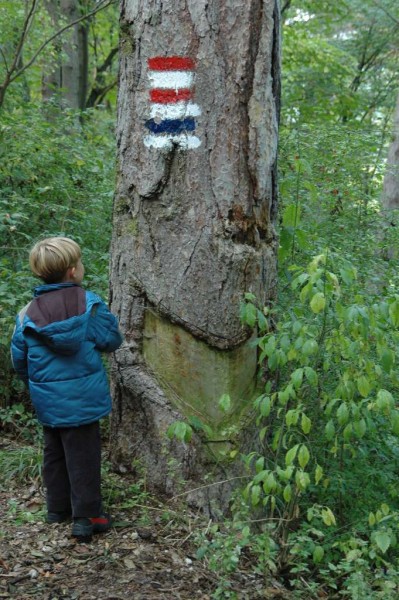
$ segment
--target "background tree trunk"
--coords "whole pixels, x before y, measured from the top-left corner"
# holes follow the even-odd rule
[[[45,103],[52,100],[55,95],[59,95],[61,84],[61,38],[57,38],[52,42],[53,56],[53,61],[48,65],[42,76],[42,98]],[[54,30],[59,29],[60,9],[59,4],[59,0],[45,0],[45,6],[51,21]]]
[[[61,103],[66,107],[81,110],[85,109],[88,89],[88,22],[86,20],[75,25],[64,33],[62,39],[56,38],[53,44],[55,60],[48,72],[43,73],[42,84],[42,94],[43,100],[48,101],[55,95],[59,95]],[[45,4],[55,30],[62,24],[61,16],[67,24],[77,20],[82,14],[81,10],[82,4],[78,0],[46,0]]]
[[[261,305],[273,299],[276,285],[276,238],[274,226],[277,198],[276,167],[280,83],[279,38],[279,8],[277,0],[178,0],[121,0],[121,44],[118,122],[118,179],[114,213],[111,273],[111,301],[127,340],[116,355],[113,367],[113,389],[115,401],[111,432],[114,463],[129,465],[137,458],[147,469],[149,483],[167,492],[175,489],[176,477],[188,480],[195,486],[217,461],[218,474],[232,474],[221,458],[243,442],[253,443],[250,410],[257,380],[257,356],[248,339],[250,334],[239,322],[239,304],[245,292],[255,293]],[[188,444],[167,441],[165,433],[171,422],[191,415],[213,428],[212,443],[202,443],[199,435]],[[218,407],[218,399],[228,393],[231,401],[227,414]],[[195,500],[203,505],[210,499],[205,495]],[[167,116],[163,102],[169,99]]]
[[[399,209],[399,95],[398,95],[394,118],[393,132],[392,141],[388,152],[386,172],[384,177],[383,194],[382,199],[384,212],[388,213],[390,211]]]
[[[62,62],[61,71],[61,77],[62,97],[66,106],[75,109],[83,109],[85,106],[88,84],[88,23],[85,21],[76,25],[64,34],[63,43],[63,51],[65,56]],[[78,0],[60,0],[60,10],[67,23],[78,19],[81,15],[80,8],[80,4]]]

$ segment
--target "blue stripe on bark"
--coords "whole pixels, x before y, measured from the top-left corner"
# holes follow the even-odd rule
[[[145,126],[153,133],[164,133],[177,134],[182,133],[188,131],[195,131],[195,119],[191,117],[188,117],[184,119],[166,119],[160,122],[156,122],[153,118],[146,121]]]

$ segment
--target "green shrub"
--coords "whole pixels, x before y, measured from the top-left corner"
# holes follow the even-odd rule
[[[393,293],[377,300],[359,289],[354,266],[334,253],[326,252],[314,258],[306,269],[291,266],[291,304],[284,307],[273,330],[269,330],[268,320],[277,316],[257,306],[253,295],[247,294],[241,313],[245,324],[258,327],[259,363],[265,366],[269,379],[264,391],[255,401],[263,451],[242,456],[250,474],[250,481],[233,505],[234,520],[252,509],[257,524],[247,536],[249,549],[253,552],[258,539],[268,533],[271,545],[279,546],[274,561],[280,573],[284,572],[292,589],[304,594],[304,579],[312,578],[313,592],[323,586],[348,598],[391,598],[397,588],[386,572],[399,574],[399,501],[397,490],[399,447],[399,409],[396,400],[399,390],[399,374],[396,356],[399,332],[399,296]],[[217,547],[217,537],[208,547]]]
[[[88,113],[82,127],[74,112],[53,113],[51,120],[46,119],[40,106],[29,104],[1,114],[0,135],[0,234],[2,240],[0,249],[0,359],[4,365],[0,377],[0,397],[4,405],[23,396],[23,389],[14,376],[11,368],[9,346],[16,314],[31,297],[31,289],[39,283],[31,275],[28,264],[29,249],[37,239],[52,235],[67,235],[81,244],[86,271],[85,282],[106,298],[108,289],[108,254],[111,232],[112,201],[114,180],[114,154],[112,121],[106,114],[99,111]]]

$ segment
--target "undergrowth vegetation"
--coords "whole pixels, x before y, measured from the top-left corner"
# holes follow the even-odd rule
[[[109,115],[98,110],[95,114],[87,112],[82,126],[74,112],[54,113],[50,120],[39,104],[30,103],[1,114],[0,134],[0,361],[3,367],[0,372],[0,405],[6,406],[12,397],[22,397],[23,392],[11,369],[9,345],[16,314],[31,298],[33,287],[41,283],[31,275],[28,263],[29,250],[37,239],[51,235],[66,235],[81,243],[86,270],[85,281],[106,298],[108,287],[108,254],[111,230],[111,213],[114,178],[114,162],[113,121]]]

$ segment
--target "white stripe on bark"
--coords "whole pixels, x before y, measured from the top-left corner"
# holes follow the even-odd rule
[[[150,84],[152,88],[171,89],[190,88],[193,82],[194,76],[193,72],[171,71],[166,71],[162,72],[156,71],[149,71]]]
[[[180,135],[170,135],[166,136],[160,135],[149,135],[144,138],[144,142],[145,146],[149,148],[164,149],[171,149],[173,144],[174,143],[178,144],[182,149],[193,149],[197,148],[201,145],[201,141],[198,137],[191,135],[182,134]]]
[[[196,104],[190,102],[186,102],[182,101],[182,102],[173,103],[169,104],[163,104],[155,103],[151,105],[151,118],[156,119],[164,120],[165,119],[177,119],[187,117],[196,117],[201,115],[200,107]]]

